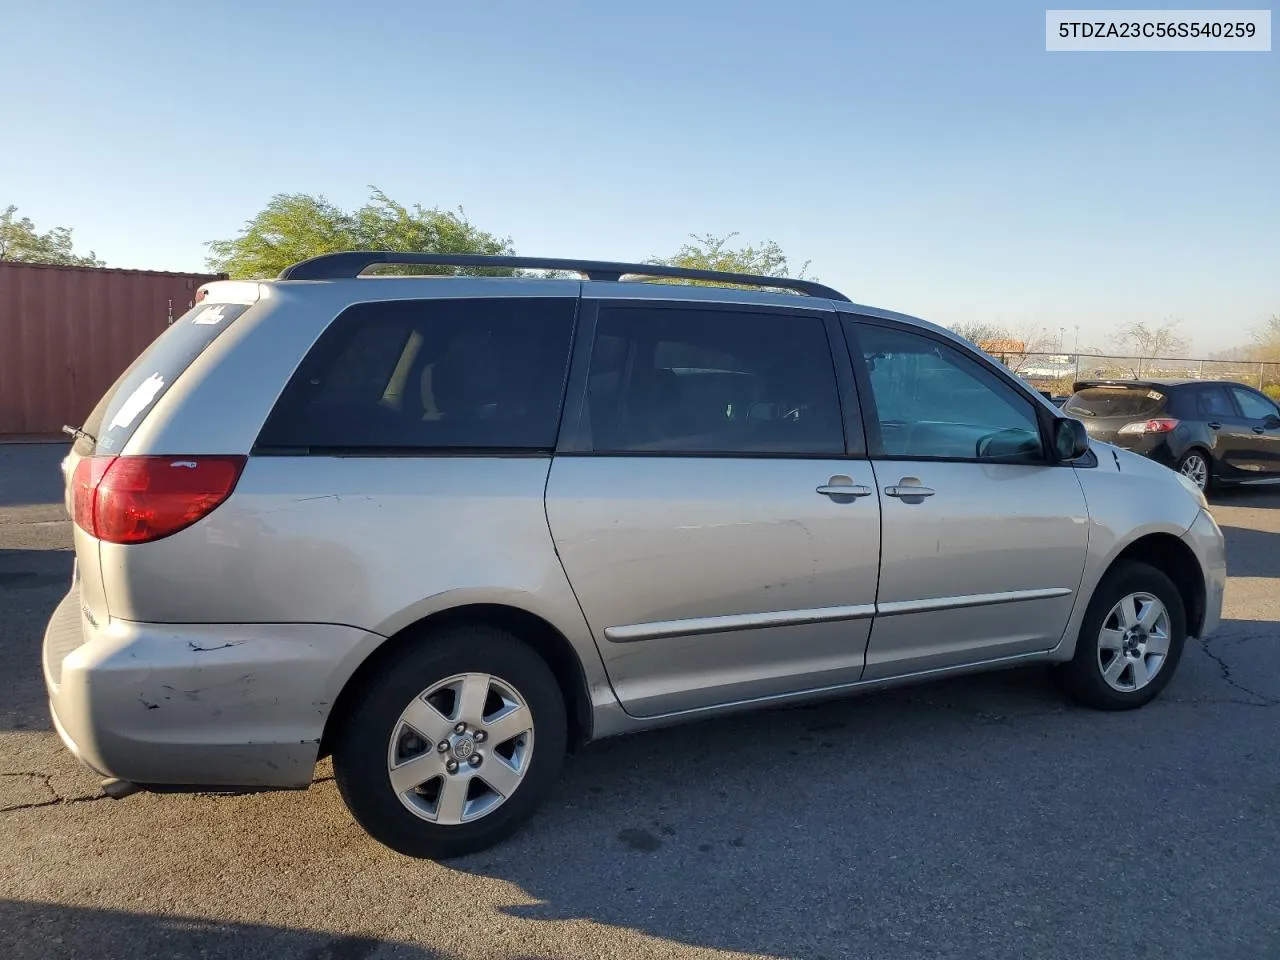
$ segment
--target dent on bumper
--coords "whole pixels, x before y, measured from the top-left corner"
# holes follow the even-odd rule
[[[1182,539],[1190,546],[1200,563],[1205,580],[1205,613],[1199,636],[1204,637],[1215,631],[1220,623],[1227,575],[1225,545],[1222,533],[1209,511],[1202,508],[1191,527]]]
[[[54,725],[63,741],[82,763],[102,775],[149,785],[185,785],[243,787],[304,787],[310,782],[324,725],[334,698],[356,667],[382,638],[358,629],[333,625],[271,624],[162,625],[112,621],[98,629],[83,621],[85,642],[61,659],[58,672],[50,669],[49,637],[67,626],[57,618],[82,615],[79,605],[63,602],[46,632],[45,673]]]

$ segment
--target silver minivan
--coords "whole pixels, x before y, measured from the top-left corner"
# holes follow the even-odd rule
[[[351,252],[304,260],[271,282],[217,281],[125,371],[80,428],[64,467],[77,556],[72,584],[46,630],[43,660],[53,719],[66,747],[103,778],[106,792],[307,788],[317,759],[331,754],[338,787],[353,816],[378,841],[412,856],[449,857],[483,849],[518,829],[554,786],[566,751],[590,740],[716,714],[1031,663],[1051,663],[1065,693],[1087,706],[1118,711],[1150,702],[1172,678],[1187,637],[1205,637],[1219,622],[1225,578],[1223,540],[1199,490],[1171,469],[1087,438],[1083,428],[965,340],[924,321],[857,305],[815,282],[583,261]],[[469,275],[386,276],[386,263]],[[581,277],[528,276],[529,268]]]

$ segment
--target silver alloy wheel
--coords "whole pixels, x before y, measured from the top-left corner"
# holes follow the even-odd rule
[[[534,746],[533,718],[526,702],[513,685],[487,674],[467,673],[440,680],[411,701],[395,724],[389,745],[387,765],[390,784],[404,806],[417,816],[437,824],[452,825],[473,821],[494,811],[517,790],[529,768]]]
[[[1206,489],[1209,473],[1208,466],[1203,456],[1197,453],[1191,453],[1186,456],[1180,465],[1180,472],[1194,483],[1202,491]]]
[[[1171,640],[1171,619],[1163,602],[1152,594],[1141,592],[1127,595],[1115,605],[1104,620],[1098,642],[1098,666],[1106,683],[1115,690],[1129,693],[1142,689],[1157,675],[1167,658]]]

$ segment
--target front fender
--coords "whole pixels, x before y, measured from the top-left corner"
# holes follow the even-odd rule
[[[1074,655],[1076,640],[1090,601],[1099,583],[1118,558],[1139,540],[1155,535],[1168,535],[1184,541],[1201,514],[1201,505],[1183,485],[1175,472],[1141,456],[1101,443],[1094,443],[1097,467],[1075,467],[1085,499],[1090,521],[1090,530],[1083,573],[1075,604],[1061,639],[1052,654],[1053,659],[1068,660]],[[1210,576],[1201,563],[1206,581],[1206,595],[1210,593]]]

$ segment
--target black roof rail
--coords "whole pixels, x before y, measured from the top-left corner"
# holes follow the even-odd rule
[[[848,298],[834,289],[813,281],[786,277],[773,277],[649,264],[518,256],[491,256],[487,255],[402,253],[390,251],[349,251],[318,255],[285,268],[278,276],[278,280],[317,280],[350,279],[359,277],[368,267],[379,264],[445,266],[475,268],[522,268],[575,272],[590,280],[616,281],[627,275],[647,277],[711,281],[720,283],[790,290],[812,296],[848,302]]]

